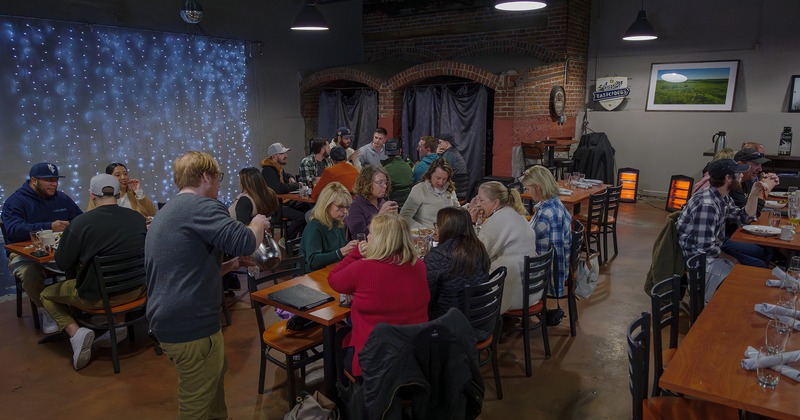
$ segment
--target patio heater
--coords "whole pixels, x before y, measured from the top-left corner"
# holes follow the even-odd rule
[[[619,202],[636,203],[639,179],[639,170],[632,168],[620,168],[618,171],[618,180],[617,184],[622,186]]]
[[[681,210],[691,196],[694,180],[692,177],[681,175],[674,175],[671,177],[665,210],[672,212]]]

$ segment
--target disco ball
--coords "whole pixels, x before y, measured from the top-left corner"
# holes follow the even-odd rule
[[[180,15],[183,20],[188,23],[193,24],[197,24],[202,20],[203,16],[203,10],[201,5],[197,1],[193,0],[185,0],[180,10]]]

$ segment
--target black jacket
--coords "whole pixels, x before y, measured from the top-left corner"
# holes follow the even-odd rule
[[[287,181],[292,175],[283,171],[283,169],[278,167],[269,157],[262,160],[262,173],[267,185],[277,194],[285,194],[298,189],[299,187],[299,183],[288,183]]]
[[[472,328],[466,318],[459,310],[452,308],[442,317],[430,322],[416,325],[394,326],[383,323],[377,325],[359,355],[363,381],[363,399],[369,419],[401,419],[402,400],[411,400],[412,418],[437,420],[477,418],[481,412],[484,388],[479,368],[478,354]]]
[[[611,145],[605,133],[596,133],[586,134],[582,136],[578,147],[573,154],[574,170],[583,173],[589,179],[601,179],[604,183],[616,185],[615,160],[615,150]]]
[[[453,250],[456,244],[456,239],[452,238],[431,249],[424,259],[427,272],[427,278],[431,296],[428,309],[430,319],[435,319],[442,316],[451,308],[463,308],[464,287],[481,284],[487,281],[489,277],[486,271],[477,272],[470,276],[463,273],[454,274],[450,272]]]

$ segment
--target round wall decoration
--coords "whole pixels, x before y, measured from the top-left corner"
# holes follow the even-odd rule
[[[565,91],[563,87],[558,85],[552,87],[550,94],[550,103],[551,111],[556,117],[560,117],[564,115],[566,103],[566,98]]]

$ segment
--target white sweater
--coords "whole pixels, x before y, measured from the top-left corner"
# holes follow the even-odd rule
[[[405,203],[400,211],[400,215],[403,216],[412,228],[420,227],[433,228],[439,210],[448,206],[458,206],[458,201],[454,191],[446,191],[441,194],[436,193],[429,181],[422,181],[413,187]]]

